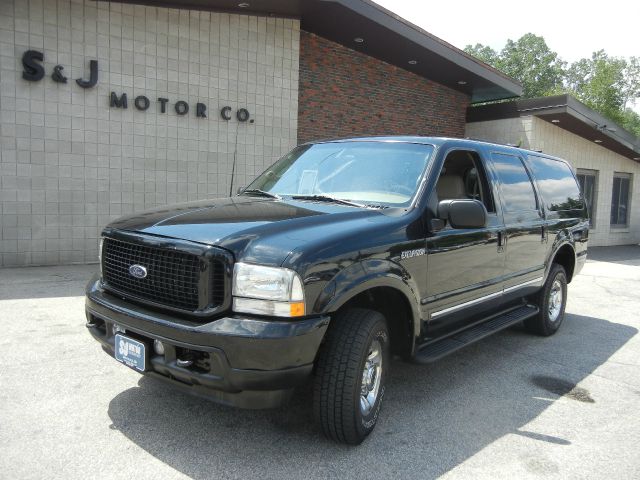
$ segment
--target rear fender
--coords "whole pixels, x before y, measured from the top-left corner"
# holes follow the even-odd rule
[[[544,280],[543,284],[546,283],[549,274],[555,258],[558,253],[563,247],[568,246],[570,247],[573,253],[574,271],[577,264],[576,249],[575,242],[572,235],[567,231],[564,230],[558,234],[554,243],[552,247],[550,255],[546,265],[544,276]]]

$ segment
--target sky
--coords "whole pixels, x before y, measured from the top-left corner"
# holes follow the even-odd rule
[[[374,0],[379,4],[451,44],[461,49],[470,44],[482,43],[498,50],[502,48],[508,39],[516,40],[528,32],[544,37],[550,48],[558,53],[563,60],[572,61],[591,56],[592,52],[603,49],[611,56],[640,56],[640,45],[637,34],[640,27],[640,2],[636,0],[611,0],[604,2],[565,0],[536,0],[525,2],[497,0],[460,0],[454,1],[404,0]]]
[[[637,34],[640,29],[640,0],[613,0],[597,2],[590,0],[531,0],[524,2],[497,0],[446,0],[442,1],[420,0],[373,0],[379,4],[445,41],[461,49],[470,44],[482,43],[500,51],[508,39],[516,40],[526,33],[533,33],[544,38],[548,46],[567,62],[571,62],[588,57],[595,51],[603,49],[611,56],[621,57],[640,56],[640,44]],[[635,105],[629,105],[640,114],[640,101],[636,101]]]

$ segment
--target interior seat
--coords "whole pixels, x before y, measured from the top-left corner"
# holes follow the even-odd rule
[[[437,196],[439,200],[461,199],[465,199],[467,198],[465,186],[463,178],[458,175],[445,174],[445,175],[440,176],[436,185]]]

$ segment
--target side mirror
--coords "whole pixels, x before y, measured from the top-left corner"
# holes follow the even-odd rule
[[[245,186],[241,186],[237,188],[237,192],[238,196],[240,194],[244,191],[246,187]]]
[[[448,221],[452,228],[456,229],[479,228],[485,227],[487,223],[487,212],[483,203],[477,200],[465,199],[456,199],[452,200],[443,200],[438,203],[438,218]]]

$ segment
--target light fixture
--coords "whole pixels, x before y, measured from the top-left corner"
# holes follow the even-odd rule
[[[355,39],[354,37],[354,42],[360,44],[364,42],[364,39],[360,37],[356,37]]]
[[[411,65],[416,65],[418,63],[417,60],[413,59],[412,59],[407,62]]]
[[[602,143],[602,140],[598,139],[595,139],[594,142],[597,143]]]
[[[633,160],[640,161],[640,157],[633,157]]]
[[[616,128],[610,127],[605,124],[601,125],[596,125],[596,129],[600,131],[607,131],[613,133],[617,132],[616,131]]]
[[[463,80],[459,80],[457,83],[460,85],[466,85],[467,83],[467,81]]]
[[[556,119],[552,119],[551,122],[555,124],[560,123],[560,120]]]
[[[249,3],[243,2],[241,3],[239,3],[238,6],[240,8],[247,8],[251,5]]]

